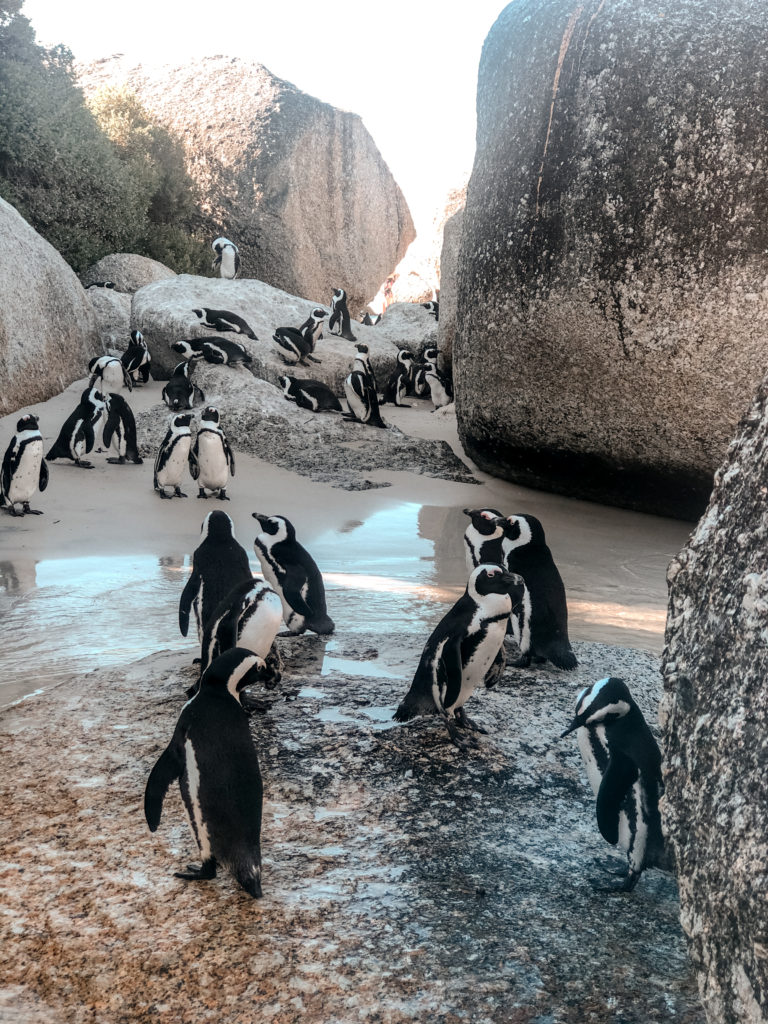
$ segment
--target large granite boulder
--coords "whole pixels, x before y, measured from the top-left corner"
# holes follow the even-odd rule
[[[768,361],[768,90],[762,89],[763,49],[758,41],[768,33],[768,7],[756,0],[692,0],[663,7],[610,0],[518,0],[505,8],[485,41],[479,72],[477,154],[469,186],[459,267],[456,361],[457,412],[461,442],[482,468],[522,483],[650,511],[696,518],[706,504],[714,471]]]
[[[88,360],[101,351],[96,318],[91,304],[76,275],[55,249],[32,228],[10,204],[0,199],[0,365],[0,416],[32,404],[46,400],[86,373]]]
[[[259,63],[221,56],[199,59],[182,66],[133,66],[124,58],[110,58],[80,69],[80,82],[88,94],[103,86],[126,86],[135,91],[151,115],[180,138],[188,154],[188,171],[200,188],[203,229],[213,239],[221,234],[231,238],[240,248],[243,277],[254,277],[298,295],[326,295],[335,287],[346,288],[353,311],[366,304],[404,254],[415,233],[406,201],[359,116],[327,105],[274,76]]]
[[[150,258],[130,253],[117,253],[103,257],[85,271],[80,277],[85,288],[97,282],[111,282],[117,292],[132,294],[142,287],[154,282],[174,277],[175,272],[160,262]]]
[[[440,264],[440,299],[438,341],[438,347],[443,355],[447,366],[452,366],[453,358],[453,349],[456,331],[457,293],[457,264],[463,226],[464,210],[460,209],[446,221],[443,231],[443,239]]]
[[[666,792],[663,820],[677,857],[683,925],[699,978],[704,1005],[711,1024],[764,1024],[768,1019],[768,628],[768,589],[766,500],[768,472],[768,383],[765,379],[717,475],[710,503],[687,545],[669,567],[670,597],[664,658],[665,694],[660,713],[664,732]]]
[[[86,288],[86,293],[95,313],[102,350],[104,353],[118,350],[122,353],[128,345],[130,333],[131,296],[115,289],[99,287]]]

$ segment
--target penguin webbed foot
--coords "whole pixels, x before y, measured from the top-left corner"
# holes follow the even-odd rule
[[[171,500],[173,496],[166,493],[164,489],[158,487],[158,492],[161,499]]]
[[[445,719],[449,737],[454,746],[464,752],[479,748],[479,741],[474,733],[471,732],[467,733],[466,729],[461,726],[456,718],[446,714]]]
[[[92,463],[86,460],[74,459],[74,465],[80,468],[89,469],[94,468]]]
[[[45,513],[41,510],[31,509],[28,504],[25,504],[23,514],[42,515]]]
[[[126,463],[126,459],[122,456],[117,458],[111,457],[113,458],[107,458],[106,462],[110,464],[123,465]]]
[[[174,491],[175,497],[185,498],[189,496],[186,493],[182,492],[179,487],[176,487]]]
[[[642,873],[631,870],[625,871],[616,871],[611,873],[616,876],[622,877],[622,882],[618,885],[607,885],[604,881],[596,879],[590,879],[590,884],[593,890],[603,894],[616,896],[629,894],[634,890]]]
[[[467,716],[463,707],[456,709],[454,716],[459,728],[486,735],[488,734],[488,730],[481,726],[472,719]]]
[[[227,501],[231,500],[226,494],[226,489],[221,489],[218,495],[218,499],[221,501]]]
[[[198,499],[202,499],[207,500],[207,496],[204,489],[201,487],[197,496]]]
[[[188,864],[186,872],[174,872],[174,877],[186,880],[209,880],[215,878],[216,874],[216,863],[215,858],[209,858],[199,866]]]
[[[524,654],[521,654],[516,658],[509,660],[509,666],[516,668],[526,668],[530,667],[532,658],[529,652]]]
[[[312,362],[317,364],[321,364],[322,362],[323,361],[313,356],[308,354],[306,357],[308,359]]]

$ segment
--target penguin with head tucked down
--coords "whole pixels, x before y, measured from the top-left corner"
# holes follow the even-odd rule
[[[280,681],[280,674],[270,653],[283,621],[283,606],[280,596],[264,580],[250,579],[237,584],[219,603],[205,624],[201,648],[201,673],[205,670],[218,655],[235,646],[246,649],[257,655],[275,670],[269,680],[265,675],[262,681],[271,687]]]
[[[463,513],[471,518],[471,522],[464,533],[465,553],[467,567],[470,574],[480,563],[489,563],[503,565],[502,544],[503,530],[496,521],[501,517],[501,513],[494,509],[464,509]]]
[[[234,456],[225,433],[221,427],[218,409],[209,405],[201,414],[200,425],[189,453],[190,476],[199,484],[198,498],[207,499],[207,490],[223,501],[230,500],[226,494],[226,488],[229,477],[235,475],[235,463]]]
[[[644,870],[650,866],[672,871],[672,856],[665,846],[659,809],[659,800],[664,791],[661,770],[661,752],[651,731],[624,681],[614,677],[607,677],[582,690],[577,699],[575,716],[563,736],[577,730],[578,742],[590,784],[596,797],[596,814],[600,833],[609,844],[617,844],[627,853],[628,869],[623,883],[617,891],[631,892]]]
[[[16,431],[4,455],[0,472],[0,506],[6,509],[12,516],[21,516],[25,514],[43,515],[43,511],[30,509],[31,498],[37,490],[43,492],[48,485],[49,474],[43,453],[43,442],[36,415],[28,414],[19,419],[16,426]],[[15,510],[17,505],[21,505],[22,511]]]
[[[182,413],[170,417],[169,428],[162,442],[154,463],[154,488],[164,500],[174,497],[188,497],[181,490],[181,480],[188,466],[188,457],[191,444],[191,413]],[[173,488],[173,494],[168,494],[165,488]]]
[[[120,358],[104,355],[90,360],[88,366],[90,376],[89,387],[98,386],[104,394],[118,392],[123,386],[130,392],[133,386],[132,380]]]
[[[111,393],[109,397],[109,410],[103,432],[103,443],[107,449],[112,449],[114,453],[113,457],[106,458],[108,463],[124,465],[127,461],[142,465],[143,461],[138,452],[135,417],[126,400],[119,393]]]
[[[191,409],[196,401],[202,402],[206,399],[204,392],[192,382],[191,376],[194,365],[194,360],[184,360],[176,365],[170,378],[162,389],[162,399],[171,411]]]
[[[92,463],[82,458],[83,455],[91,452],[95,442],[94,424],[98,421],[107,408],[108,400],[96,387],[88,387],[82,394],[79,404],[63,425],[56,440],[45,457],[50,461],[60,458],[72,459],[76,466],[88,469],[93,468]]]
[[[131,334],[131,339],[126,351],[121,355],[121,360],[126,371],[135,386],[148,383],[150,375],[151,357],[148,347],[140,330],[133,330]]]
[[[175,872],[176,877],[188,880],[208,880],[214,878],[218,864],[224,865],[249,895],[255,898],[261,896],[261,854],[260,845],[263,789],[257,753],[240,696],[245,687],[259,681],[265,670],[264,660],[246,650],[235,647],[216,658],[202,676],[199,691],[183,708],[170,743],[151,770],[145,790],[144,811],[149,830],[154,833],[159,826],[164,798],[171,784],[177,780],[202,862],[200,867],[189,865],[186,871]]]
[[[199,326],[222,332],[229,332],[241,333],[253,340],[258,340],[256,335],[243,318],[227,310],[217,310],[204,307],[191,310],[198,318],[200,322]]]
[[[329,332],[332,334],[336,333],[345,339],[353,342],[357,340],[355,335],[351,332],[351,320],[347,304],[347,295],[344,289],[338,288],[333,291],[331,303],[331,311],[328,326]],[[338,331],[333,330],[336,326],[340,327]]]
[[[253,362],[252,357],[242,343],[214,336],[185,340],[172,343],[170,347],[176,353],[186,360],[190,361],[202,358],[208,363],[222,365],[235,365],[241,363],[249,365]]]
[[[216,255],[212,265],[214,271],[218,270],[221,279],[232,280],[239,276],[240,268],[240,260],[239,251],[236,245],[225,237],[217,237],[212,244],[212,248]]]
[[[278,378],[283,388],[285,398],[296,403],[300,407],[314,412],[327,411],[342,411],[341,403],[330,387],[324,382],[285,375]]]

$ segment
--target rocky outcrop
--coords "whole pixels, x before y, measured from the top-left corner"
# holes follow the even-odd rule
[[[96,317],[102,352],[124,351],[128,344],[130,335],[131,296],[115,289],[99,287],[86,288],[86,294],[91,303]]]
[[[460,209],[446,221],[443,231],[443,241],[441,255],[441,275],[438,335],[438,346],[448,367],[452,366],[456,326],[457,298],[457,267],[463,224],[464,210]]]
[[[75,274],[53,247],[34,231],[11,205],[0,199],[0,354],[0,416],[12,412],[24,406],[46,400],[86,373],[88,360],[100,351],[96,317],[90,302]]]
[[[459,269],[456,352],[457,418],[464,447],[482,468],[521,483],[656,512],[696,518],[705,507],[714,472],[768,360],[768,92],[754,88],[762,70],[762,50],[754,41],[768,30],[768,8],[757,0],[712,4],[704,0],[687,0],[659,11],[646,5],[607,0],[587,0],[579,5],[561,0],[518,0],[504,9],[485,42],[479,71],[477,153],[469,186]]]
[[[204,230],[212,238],[224,234],[239,246],[243,276],[257,278],[297,295],[325,295],[335,287],[346,288],[353,313],[370,299],[403,255],[415,232],[405,200],[359,116],[333,108],[277,78],[257,62],[213,56],[175,67],[132,66],[123,58],[111,58],[81,69],[81,84],[89,94],[102,86],[124,85],[135,91],[151,115],[180,138],[186,148],[189,172],[200,189]]]
[[[81,275],[82,284],[86,287],[97,282],[113,282],[115,291],[132,294],[142,287],[154,282],[174,277],[176,273],[157,260],[135,254],[127,253],[118,253],[105,256],[90,267]]]
[[[766,495],[768,472],[768,379],[762,385],[718,473],[709,506],[682,553],[669,566],[670,598],[663,668],[666,692],[662,707],[666,764],[665,828],[674,845],[678,866],[683,925],[699,976],[701,994],[711,1024],[764,1024],[768,1019],[768,737],[768,593]]]

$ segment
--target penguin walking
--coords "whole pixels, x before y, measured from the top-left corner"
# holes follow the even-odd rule
[[[121,357],[122,363],[134,386],[147,383],[150,377],[151,357],[148,347],[140,330],[135,330],[131,332],[129,345]]]
[[[103,432],[103,443],[107,449],[113,449],[114,456],[106,458],[108,463],[122,465],[129,461],[135,464],[143,464],[143,460],[138,453],[136,425],[133,413],[124,397],[117,393],[111,393],[109,397],[108,413]]]
[[[229,311],[223,310],[216,310],[204,307],[192,310],[200,321],[199,325],[216,331],[241,333],[253,340],[258,340],[256,335],[244,319]]]
[[[236,647],[219,656],[202,675],[199,691],[182,709],[171,741],[152,769],[146,785],[144,803],[145,818],[151,833],[159,827],[164,798],[172,783],[178,779],[181,794],[202,861],[200,867],[188,865],[187,870],[175,872],[175,876],[187,880],[207,880],[215,877],[218,863],[224,865],[248,894],[255,898],[262,895],[260,843],[263,789],[257,753],[240,696],[242,689],[258,680],[265,670],[264,661],[249,651]]]
[[[426,366],[424,373],[424,377],[429,389],[431,399],[435,410],[451,403],[454,398],[453,387],[451,379],[437,368],[438,350],[433,347],[425,350],[424,359]]]
[[[224,365],[234,365],[240,363],[251,364],[253,360],[247,349],[241,343],[215,336],[202,338],[186,340],[172,343],[170,347],[185,360],[190,361],[202,358],[208,363]]]
[[[182,636],[188,635],[190,612],[194,614],[197,625],[198,641],[202,644],[204,626],[219,604],[233,588],[244,581],[253,582],[247,553],[235,538],[233,521],[224,511],[216,510],[206,516],[201,527],[202,539],[192,556],[192,572],[183,590],[179,605],[179,625]]]
[[[429,301],[431,302],[422,303],[422,307],[426,309],[435,319],[437,322],[439,319],[439,301]]]
[[[370,363],[367,345],[358,342],[356,356],[351,373],[344,379],[344,389],[349,411],[342,416],[346,419],[358,421],[376,427],[387,428],[381,417],[375,378]]]
[[[543,528],[539,520],[530,515],[514,515],[494,521],[503,529],[502,549],[505,567],[511,572],[518,573],[525,581],[527,594],[519,615],[512,618],[513,632],[521,650],[521,656],[516,663],[516,667],[527,667],[533,660],[542,662],[547,660],[560,669],[571,670],[577,667],[577,661],[568,637],[566,596],[563,582],[546,541]]]
[[[74,464],[80,468],[90,469],[94,467],[90,461],[84,460],[82,456],[91,452],[95,442],[94,426],[107,408],[108,399],[94,387],[88,387],[82,394],[79,404],[63,424],[58,436],[45,458],[50,461],[60,458],[67,458],[73,460]]]
[[[218,270],[220,279],[233,280],[239,276],[240,268],[240,260],[239,251],[236,245],[225,237],[217,237],[212,244],[212,248],[216,255],[212,263],[212,271]]]
[[[205,671],[216,657],[233,647],[244,648],[263,659],[268,666],[272,660],[270,654],[283,621],[283,606],[280,596],[264,580],[250,579],[239,583],[222,600],[214,610],[204,627],[201,649],[201,672]],[[261,680],[270,688],[280,681],[280,671],[273,671],[272,677]]]
[[[296,403],[300,407],[314,412],[327,411],[342,411],[341,403],[330,387],[323,382],[309,379],[304,379],[285,375],[278,378],[283,388],[285,398]]]
[[[331,310],[328,325],[329,332],[338,334],[345,339],[352,342],[357,341],[356,337],[351,330],[351,320],[347,304],[347,295],[344,289],[338,288],[333,291],[331,303]],[[336,326],[340,327],[338,331],[333,331]]]
[[[97,386],[105,394],[117,392],[123,387],[130,392],[133,386],[132,379],[125,368],[120,358],[104,355],[90,360],[88,366],[90,377],[89,386]]]
[[[575,716],[561,738],[575,731],[590,784],[596,797],[596,813],[599,830],[606,842],[620,847],[627,855],[628,869],[622,885],[617,889],[604,891],[632,892],[645,868],[673,869],[672,858],[665,846],[659,809],[659,800],[664,791],[661,770],[661,752],[650,729],[624,681],[620,678],[608,677],[582,690],[577,699]]]
[[[483,731],[466,716],[463,706],[479,685],[493,686],[501,674],[489,672],[501,655],[507,623],[513,610],[522,599],[524,588],[521,576],[506,572],[500,565],[480,564],[471,574],[464,594],[438,624],[427,641],[409,691],[395,712],[394,719],[401,722],[429,713],[438,713],[443,716],[452,741],[463,750],[473,743],[461,736],[459,731]]]
[[[305,327],[303,331],[288,327],[277,328],[273,334],[272,339],[281,349],[280,354],[286,364],[291,365],[307,365],[306,359],[319,365],[322,361],[313,355],[315,343],[313,326],[311,324]]]
[[[48,485],[49,473],[43,453],[43,442],[37,417],[31,414],[22,417],[17,421],[15,434],[5,452],[0,471],[0,506],[14,516],[22,516],[26,514],[42,515],[43,511],[30,508],[30,501],[37,490],[43,492]],[[16,505],[21,505],[21,511],[17,511]]]
[[[194,360],[184,360],[176,365],[170,378],[163,388],[162,393],[162,398],[168,408],[174,411],[186,409],[191,409],[196,401],[203,402],[205,398],[204,392],[191,381],[191,375],[194,365]]]
[[[463,509],[463,513],[471,518],[471,522],[464,534],[466,564],[470,574],[480,563],[490,563],[504,565],[502,549],[503,530],[497,521],[501,517],[501,513],[494,509]]]
[[[336,626],[327,613],[325,591],[322,575],[314,560],[307,550],[296,540],[295,529],[288,519],[280,515],[272,516],[254,513],[253,518],[257,519],[262,531],[256,536],[254,544],[264,577],[281,598],[285,624],[290,634],[299,634],[309,630],[321,635],[330,635]]]
[[[154,463],[154,488],[164,500],[175,496],[184,498],[188,496],[181,491],[181,482],[184,472],[188,466],[188,459],[191,442],[191,413],[183,413],[170,417],[170,426],[161,444]],[[173,494],[168,494],[165,488],[173,488]]]
[[[235,463],[234,456],[225,433],[220,426],[218,409],[209,405],[201,415],[200,425],[189,453],[190,476],[198,483],[198,498],[207,499],[207,490],[223,501],[230,500],[226,494],[226,488],[229,477],[235,475]]]
[[[382,400],[382,404],[389,402],[398,406],[411,407],[404,400],[411,388],[414,359],[413,353],[406,349],[399,349],[397,357],[397,365],[384,390]]]

